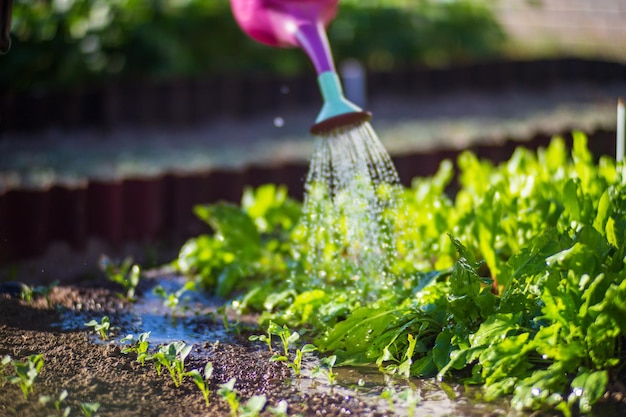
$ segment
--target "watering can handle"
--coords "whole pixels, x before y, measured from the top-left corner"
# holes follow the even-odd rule
[[[9,51],[11,43],[10,35],[11,19],[12,4],[12,0],[0,0],[0,53],[6,53]]]

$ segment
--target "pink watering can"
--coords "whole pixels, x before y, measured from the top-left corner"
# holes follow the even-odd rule
[[[299,47],[304,50],[313,63],[318,75],[318,82],[324,101],[322,109],[310,131],[316,135],[327,135],[333,132],[357,126],[370,120],[371,114],[363,110],[345,98],[334,64],[325,30],[326,26],[336,16],[338,0],[230,0],[234,16],[241,28],[254,40],[275,47]]]

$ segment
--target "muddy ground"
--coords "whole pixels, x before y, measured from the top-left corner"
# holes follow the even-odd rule
[[[84,326],[62,330],[58,324],[73,314],[81,321],[83,317],[109,315],[112,323],[122,319],[120,313],[130,308],[115,295],[119,289],[109,282],[96,281],[53,288],[48,300],[41,296],[28,303],[14,294],[3,283],[4,293],[0,294],[0,358],[8,355],[17,360],[25,360],[29,355],[42,354],[45,364],[34,385],[33,393],[26,400],[17,385],[6,383],[0,388],[0,416],[61,416],[52,404],[42,405],[38,400],[41,395],[56,396],[64,389],[69,393],[61,408],[71,407],[71,416],[81,416],[80,403],[100,403],[99,416],[230,416],[230,407],[217,393],[219,386],[234,377],[237,381],[235,388],[244,401],[253,395],[266,394],[268,406],[275,406],[282,400],[288,401],[288,415],[319,416],[372,416],[393,415],[401,410],[392,410],[370,397],[361,397],[356,390],[350,396],[342,389],[302,389],[294,380],[292,373],[284,364],[269,361],[271,355],[265,345],[248,341],[245,329],[239,336],[233,332],[225,343],[208,341],[202,345],[195,345],[186,363],[186,369],[203,369],[207,361],[212,361],[215,369],[210,384],[210,405],[206,405],[201,393],[189,377],[180,387],[175,387],[167,372],[158,376],[153,363],[139,364],[133,355],[121,353],[119,342],[101,342]],[[462,398],[456,407],[438,415],[461,416],[500,416],[519,415],[498,407],[482,408]],[[621,394],[612,394],[605,401],[617,415],[626,415],[626,407]],[[200,331],[222,326],[209,315],[195,321]],[[426,408],[417,407],[416,416],[434,415]],[[276,415],[266,407],[261,416]],[[118,341],[122,334],[110,338]],[[13,372],[10,365],[4,373]]]

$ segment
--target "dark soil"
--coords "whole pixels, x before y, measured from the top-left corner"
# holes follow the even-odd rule
[[[116,315],[127,307],[116,295],[116,288],[107,282],[54,287],[48,301],[41,296],[29,303],[7,293],[0,294],[0,358],[9,355],[16,360],[25,360],[29,355],[42,354],[45,364],[34,385],[34,391],[26,400],[17,385],[6,383],[0,387],[0,416],[39,416],[62,415],[51,404],[43,405],[38,400],[43,395],[57,397],[62,390],[68,390],[68,395],[61,407],[71,407],[71,416],[81,416],[80,403],[100,403],[99,416],[230,416],[230,407],[217,393],[220,384],[236,377],[235,387],[243,402],[253,395],[267,395],[267,405],[276,406],[282,399],[288,402],[290,416],[338,416],[347,415],[372,416],[393,415],[392,411],[381,405],[381,401],[366,401],[358,395],[346,395],[345,391],[302,389],[292,382],[291,372],[283,363],[269,362],[270,354],[265,344],[253,344],[244,336],[229,337],[233,342],[209,342],[194,347],[186,363],[186,369],[203,369],[207,361],[214,363],[214,372],[210,385],[210,405],[206,405],[201,393],[190,378],[186,378],[182,386],[176,388],[166,371],[159,376],[151,363],[140,365],[133,354],[123,354],[118,343],[101,343],[83,326],[74,330],[60,330],[59,322],[70,313],[78,317],[110,315],[114,324]],[[487,411],[483,408],[476,408],[466,400],[457,410],[450,410],[449,416],[490,416],[519,415],[498,409]],[[622,415],[626,408],[623,397],[620,393],[607,397],[606,403],[616,410],[603,415]],[[219,325],[207,316],[197,324],[208,329]],[[262,416],[274,415],[266,408]],[[4,373],[11,373],[13,368],[9,365]],[[414,415],[422,415],[419,407]],[[113,339],[119,340],[122,335],[115,335]]]

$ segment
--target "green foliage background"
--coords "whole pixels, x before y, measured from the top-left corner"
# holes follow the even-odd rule
[[[18,90],[36,87],[56,87],[115,79],[159,78],[260,71],[291,75],[313,70],[312,66],[300,50],[277,50],[260,45],[247,38],[234,22],[228,0],[14,0],[12,33],[13,45],[11,53],[0,57],[0,85]],[[354,57],[365,63],[370,69],[383,70],[418,64],[440,64],[496,55],[506,36],[489,9],[488,3],[476,0],[459,0],[448,2],[421,0],[413,2],[387,1],[365,2],[342,0],[337,18],[328,30],[336,61]]]
[[[577,410],[587,414],[612,383],[626,381],[626,174],[624,165],[604,156],[597,163],[587,149],[585,135],[576,132],[571,153],[560,138],[535,153],[519,147],[508,162],[497,166],[466,151],[457,160],[460,188],[453,199],[444,192],[455,172],[453,164],[447,160],[432,179],[416,178],[399,200],[399,212],[393,217],[398,231],[398,253],[391,268],[397,278],[394,286],[383,285],[377,276],[355,278],[336,271],[323,277],[310,277],[306,263],[307,241],[299,219],[300,204],[286,197],[286,189],[269,185],[245,192],[241,207],[221,204],[196,208],[198,213],[216,233],[191,239],[183,246],[176,264],[181,272],[198,279],[209,290],[234,298],[233,306],[243,312],[260,311],[262,322],[272,321],[298,328],[323,352],[337,355],[340,364],[377,364],[381,371],[401,377],[427,377],[452,378],[471,384],[483,384],[484,400],[512,394],[512,405],[519,409],[557,409],[567,416]]]

